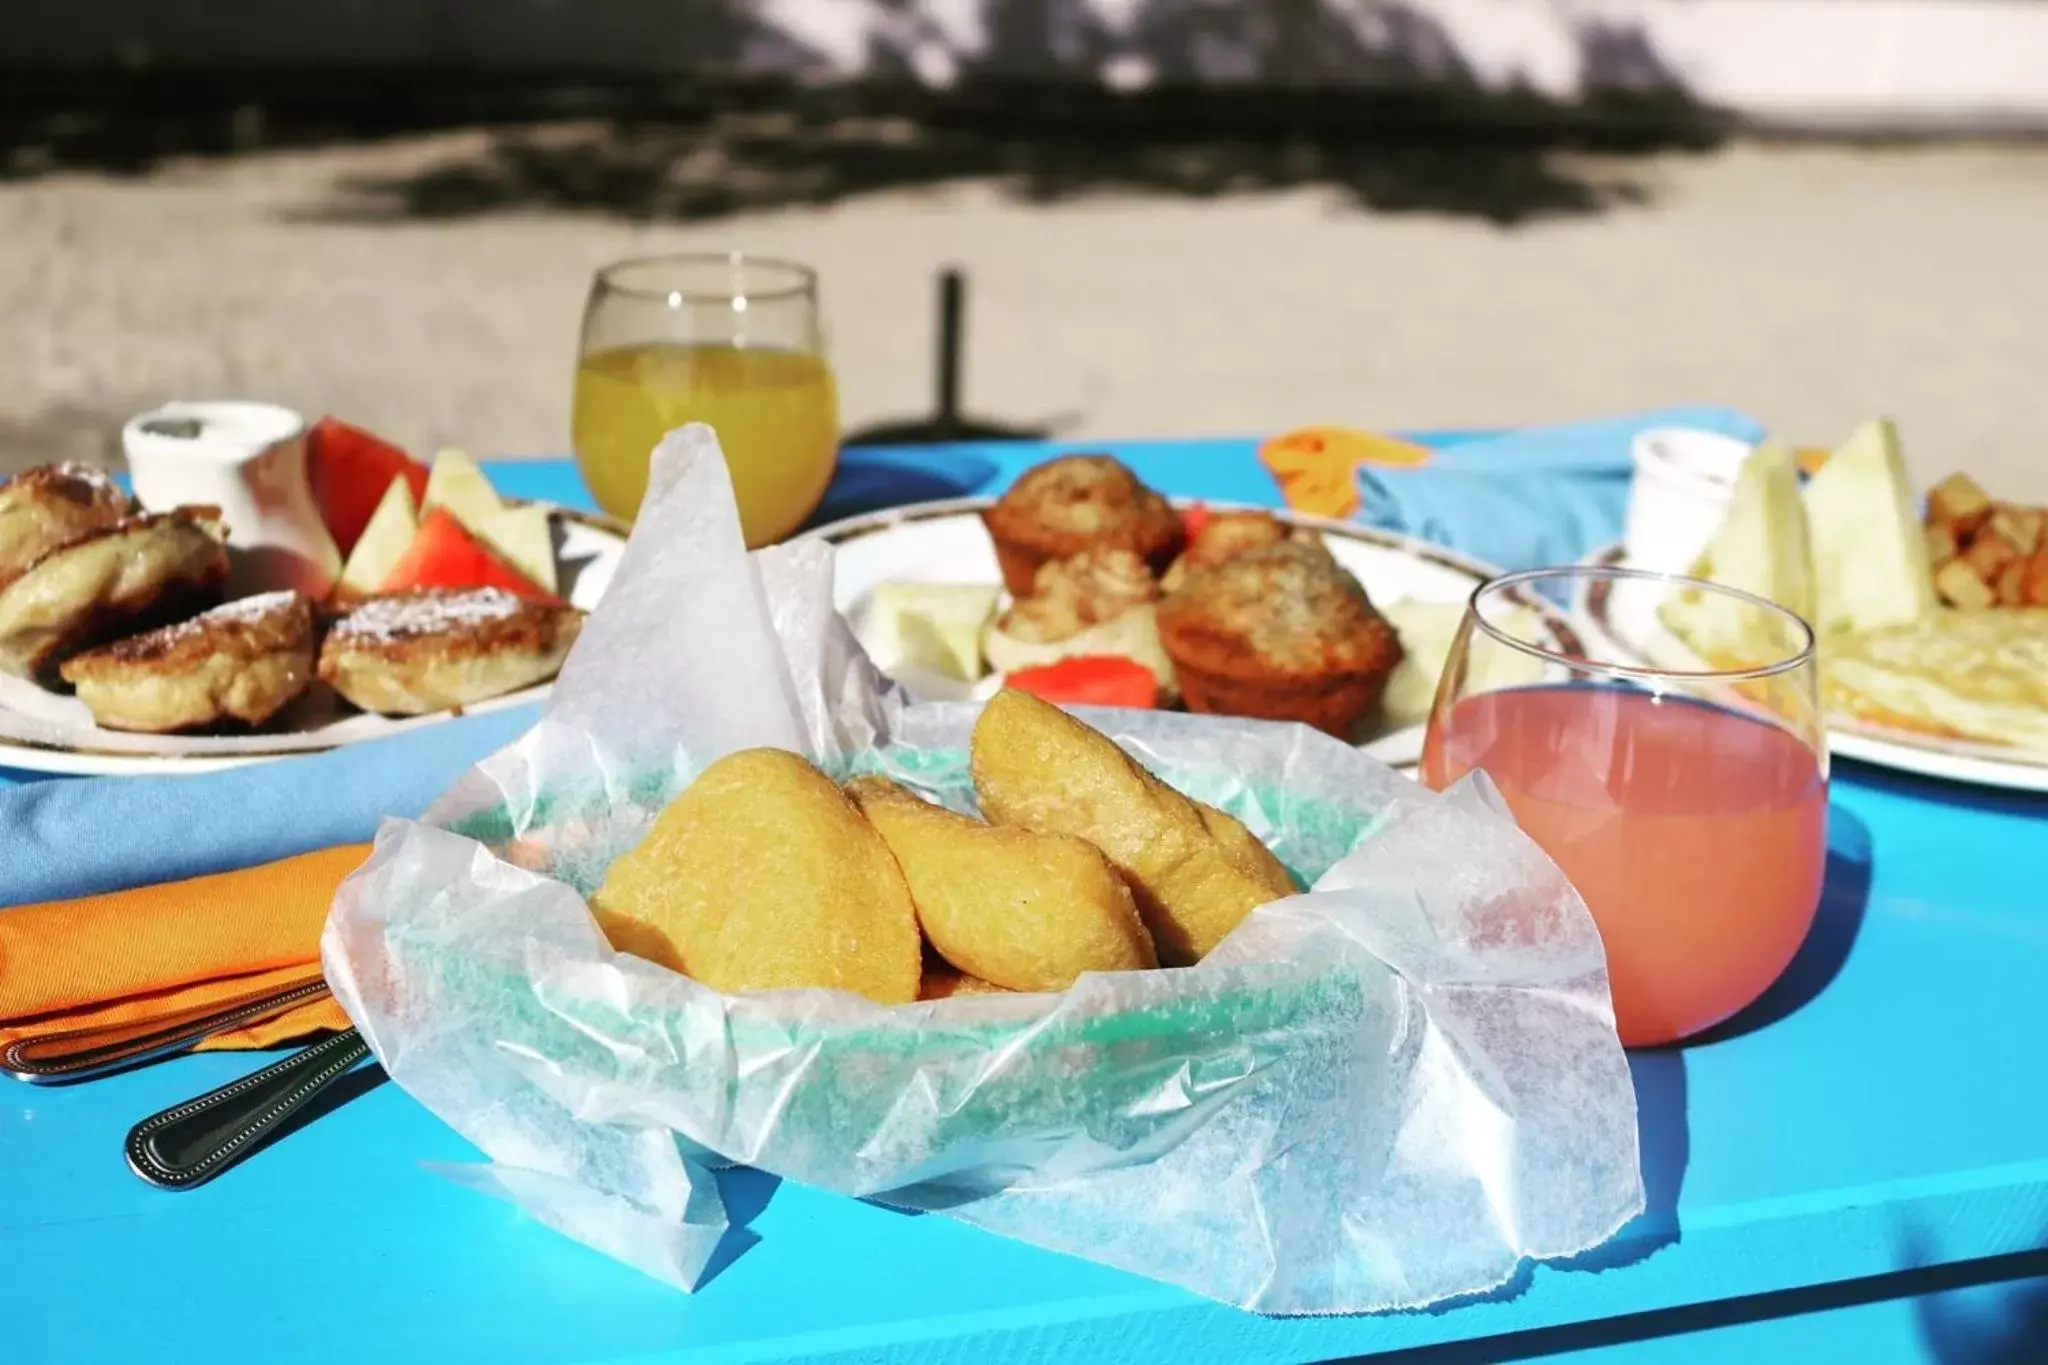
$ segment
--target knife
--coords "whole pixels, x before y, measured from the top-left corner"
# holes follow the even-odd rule
[[[88,1027],[16,1040],[0,1048],[0,1072],[19,1080],[39,1084],[71,1082],[95,1078],[188,1050],[209,1037],[258,1022],[329,994],[324,978],[315,974],[286,985],[144,1021]]]

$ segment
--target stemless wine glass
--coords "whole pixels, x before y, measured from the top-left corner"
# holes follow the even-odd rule
[[[1813,923],[1826,865],[1827,759],[1811,629],[1800,617],[1759,597],[1702,581],[1639,570],[1587,566],[1516,573],[1481,586],[1471,601],[1441,678],[1425,743],[1422,779],[1438,790],[1476,768],[1490,775],[1522,828],[1550,855],[1579,891],[1603,935],[1620,1038],[1631,1046],[1669,1043],[1711,1027],[1754,1001],[1786,968]],[[1561,643],[1541,628],[1530,600],[1578,601],[1586,638]]]
[[[646,491],[651,451],[667,431],[696,420],[713,427],[727,460],[748,547],[774,543],[798,529],[820,503],[835,468],[839,440],[836,386],[825,356],[815,273],[804,265],[737,254],[646,257],[608,265],[594,276],[584,315],[573,404],[572,437],[578,465],[595,500],[609,513],[631,519]]]

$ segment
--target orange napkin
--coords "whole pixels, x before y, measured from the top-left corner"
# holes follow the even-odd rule
[[[308,853],[252,868],[120,892],[0,910],[0,1043],[77,1029],[166,1020],[319,976],[318,943],[330,903],[341,881],[368,857],[369,844],[352,844]],[[349,1028],[346,1014],[326,996],[200,1044],[205,1049],[257,1049],[314,1032]]]
[[[1385,435],[1327,426],[1300,428],[1264,442],[1258,456],[1277,483],[1284,503],[1294,511],[1345,520],[1357,513],[1361,502],[1354,474],[1363,465],[1406,469],[1426,464],[1432,455],[1428,448]]]

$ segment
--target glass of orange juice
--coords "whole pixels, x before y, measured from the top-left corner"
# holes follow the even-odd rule
[[[1543,848],[1577,888],[1602,932],[1620,1040],[1631,1046],[1671,1043],[1716,1025],[1755,1000],[1787,967],[1813,923],[1825,871],[1828,764],[1818,696],[1813,632],[1800,617],[1759,597],[1692,579],[1617,568],[1583,567],[1531,571],[1494,580],[1474,593],[1440,681],[1424,749],[1422,780],[1438,790],[1476,768],[1488,773],[1524,831]],[[1531,597],[1598,603],[1583,619],[1626,620],[1636,635],[1564,640],[1538,625]],[[1703,656],[1689,641],[1717,641]]]
[[[821,502],[836,465],[839,437],[836,387],[825,353],[815,272],[793,262],[732,254],[653,257],[621,261],[596,272],[584,313],[573,403],[572,440],[580,471],[596,502],[609,513],[631,520],[646,491],[651,451],[668,431],[695,420],[712,426],[727,460],[748,547],[770,544],[795,532]]]

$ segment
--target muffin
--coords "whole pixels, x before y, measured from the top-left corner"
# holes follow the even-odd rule
[[[1019,598],[1030,595],[1040,566],[1050,561],[1066,559],[1091,549],[1123,549],[1136,553],[1155,575],[1163,572],[1181,548],[1184,534],[1180,518],[1159,494],[1141,484],[1130,470],[1111,456],[1078,455],[1058,458],[1029,469],[982,517],[994,543],[1006,589]]]
[[[1371,604],[1362,586],[1320,547],[1290,540],[1250,550],[1189,574],[1180,588],[1160,602],[1157,617],[1162,643],[1174,666],[1184,702],[1190,711],[1303,722],[1348,740],[1376,707],[1402,651],[1396,632]]]
[[[1292,540],[1319,549],[1324,548],[1319,533],[1304,527],[1289,527],[1269,512],[1258,510],[1240,510],[1215,513],[1204,520],[1160,582],[1166,592],[1176,591],[1192,571],[1214,566],[1249,551]]]

